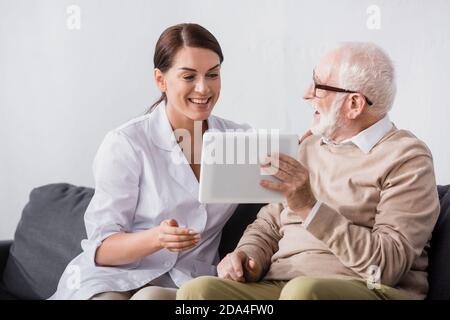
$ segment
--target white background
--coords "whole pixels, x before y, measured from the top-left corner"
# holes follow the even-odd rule
[[[450,0],[417,1],[373,1],[225,0],[171,0],[167,1],[139,0],[34,0],[0,0],[0,239],[11,239],[31,189],[48,183],[67,182],[78,185],[93,186],[92,163],[96,151],[106,132],[142,113],[159,96],[152,78],[154,45],[161,32],[168,26],[183,22],[196,22],[206,27],[219,39],[225,56],[222,72],[222,94],[215,111],[217,115],[240,122],[246,122],[258,128],[278,128],[286,132],[302,132],[307,129],[312,117],[312,109],[300,98],[311,77],[311,71],[325,48],[339,41],[373,41],[385,48],[395,62],[398,75],[398,95],[390,117],[398,127],[410,130],[428,144],[434,156],[438,184],[450,184],[449,112],[450,68]],[[69,15],[66,10],[73,3],[81,8],[81,29],[70,30],[67,26]],[[375,4],[380,10],[380,29],[370,29],[366,22],[375,16],[366,9]]]

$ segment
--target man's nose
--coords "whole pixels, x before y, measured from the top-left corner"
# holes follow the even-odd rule
[[[202,76],[196,83],[195,87],[195,91],[203,94],[207,93],[209,89],[206,83],[204,78]]]
[[[306,89],[303,96],[303,99],[307,100],[315,98],[314,97],[314,91],[313,87],[314,85],[312,82]]]

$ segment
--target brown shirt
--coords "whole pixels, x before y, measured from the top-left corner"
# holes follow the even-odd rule
[[[380,283],[409,292],[414,298],[424,298],[428,289],[426,268],[428,264],[427,247],[440,210],[431,154],[426,145],[409,132],[394,127],[366,154],[353,144],[337,145],[321,143],[320,137],[312,136],[304,140],[299,149],[299,161],[309,170],[312,191],[317,199],[322,203],[309,225],[305,228],[301,219],[282,204],[269,204],[261,209],[254,223],[247,228],[237,247],[244,251],[262,265],[264,279],[287,280],[300,276],[333,277],[367,279],[376,267],[380,269]]]

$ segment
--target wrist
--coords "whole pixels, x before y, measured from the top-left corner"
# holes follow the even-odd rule
[[[149,246],[149,251],[158,251],[164,248],[161,243],[160,239],[161,231],[161,226],[156,226],[156,227],[148,229],[145,231],[147,234],[147,242]]]
[[[312,210],[317,201],[315,198],[310,198],[301,206],[297,206],[293,208],[289,207],[290,210],[296,214],[300,215],[303,219],[307,219],[306,218]]]

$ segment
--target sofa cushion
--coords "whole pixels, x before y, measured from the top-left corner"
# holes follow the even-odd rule
[[[16,230],[14,241],[3,275],[3,287],[8,291],[4,293],[23,299],[45,299],[52,295],[56,289],[60,276],[69,262],[81,252],[80,241],[86,237],[83,216],[94,192],[92,188],[79,187],[68,184],[62,183],[42,186],[32,190],[29,202],[24,208],[21,219]],[[438,186],[441,208],[441,213],[433,233],[429,255],[430,261],[428,270],[430,287],[428,299],[450,299],[450,232],[450,186]],[[221,257],[234,248],[247,225],[253,221],[261,205],[252,204],[238,206],[236,213],[228,222],[223,231],[221,244],[219,249]]]
[[[261,207],[266,204],[240,204],[233,215],[228,221],[224,228],[223,227],[221,242],[219,248],[219,255],[221,259],[228,253],[235,249],[239,241],[247,226],[254,221]]]
[[[429,260],[429,266],[428,270],[429,276],[429,284],[430,286],[427,298],[430,299],[450,299],[450,185],[445,186],[438,186],[441,208],[440,215],[433,232],[430,245]]]
[[[55,291],[60,278],[67,264],[82,251],[81,246],[81,240],[87,237],[84,224],[84,213],[94,193],[93,188],[79,187],[69,184],[61,183],[47,185],[33,189],[28,203],[25,207],[18,225],[3,276],[3,282],[0,287],[0,298],[13,295],[20,299],[45,299],[51,296]],[[234,249],[247,225],[253,221],[262,205],[254,204],[238,205],[236,212],[225,226],[221,241],[220,248],[221,257]]]
[[[10,250],[10,254],[3,275],[3,285],[9,293],[21,299],[45,299],[52,295],[56,289],[59,279],[68,263],[82,251],[80,242],[86,235],[84,224],[84,213],[94,193],[93,189],[75,186],[68,184],[50,184],[31,190],[29,202],[25,207],[15,233],[14,242]]]

